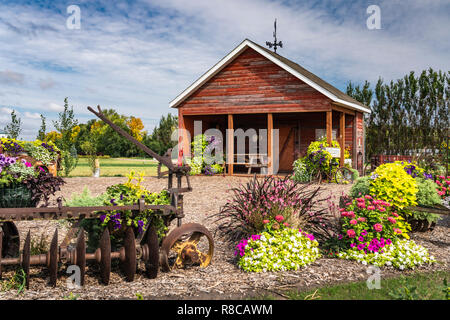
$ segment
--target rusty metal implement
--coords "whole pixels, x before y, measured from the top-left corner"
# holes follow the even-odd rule
[[[88,262],[95,262],[99,265],[101,283],[109,285],[113,259],[119,260],[124,280],[130,282],[134,280],[139,261],[143,262],[146,276],[151,279],[156,278],[160,267],[163,271],[190,266],[207,267],[211,262],[214,251],[214,243],[211,233],[203,226],[196,223],[182,224],[183,214],[183,193],[192,191],[189,178],[190,167],[186,165],[178,166],[173,164],[169,153],[162,157],[131,136],[107,118],[98,105],[97,112],[90,107],[87,108],[120,135],[159,162],[159,166],[167,166],[168,184],[167,188],[171,201],[171,205],[148,205],[142,198],[135,205],[115,206],[68,207],[62,205],[62,198],[57,198],[57,207],[0,208],[0,280],[2,276],[2,269],[7,266],[20,266],[24,271],[27,290],[30,285],[30,267],[35,266],[47,266],[49,277],[48,284],[54,288],[57,284],[59,268],[63,265],[76,265],[80,271],[80,286],[85,284],[86,269]],[[126,228],[122,247],[112,252],[109,228],[104,229],[99,242],[99,247],[93,252],[87,253],[85,231],[79,226],[82,219],[98,219],[103,212],[129,210],[138,213],[151,210],[162,217],[167,227],[176,219],[178,225],[160,240],[154,227],[148,224],[146,232],[136,237],[132,227]],[[63,240],[59,243],[58,230],[54,232],[48,253],[31,255],[31,234],[28,232],[21,251],[18,230],[14,221],[39,220],[53,220],[67,219],[76,221]],[[186,180],[187,187],[182,186],[183,176]],[[174,177],[177,181],[174,188]]]

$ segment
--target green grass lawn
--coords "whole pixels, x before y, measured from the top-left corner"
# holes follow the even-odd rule
[[[307,300],[311,299],[322,300],[393,300],[397,299],[406,300],[441,300],[446,299],[446,294],[442,291],[445,287],[443,283],[445,278],[450,283],[450,271],[438,271],[429,273],[419,273],[409,276],[396,277],[383,279],[381,274],[380,289],[368,289],[366,281],[342,284],[305,291],[298,291],[294,290],[281,292],[284,297],[293,300]],[[271,295],[267,295],[260,298],[263,299],[276,299]]]
[[[110,158],[108,159],[100,159],[100,176],[103,177],[122,176],[126,176],[132,170],[139,172],[145,171],[145,176],[157,176],[157,170],[158,162],[152,159],[138,158]],[[88,163],[88,159],[84,158],[80,158],[77,166],[69,175],[69,177],[85,177],[92,176],[92,172],[90,167]],[[162,171],[167,170],[165,166],[162,166]]]

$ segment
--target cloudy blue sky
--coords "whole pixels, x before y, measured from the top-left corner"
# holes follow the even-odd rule
[[[449,71],[450,51],[450,0],[354,0],[297,1],[253,0],[237,0],[215,1],[211,0],[69,1],[0,1],[0,129],[6,125],[14,108],[19,114],[23,123],[22,139],[34,139],[40,124],[39,114],[47,116],[49,127],[62,107],[64,98],[68,97],[80,121],[85,122],[91,117],[85,106],[113,107],[121,113],[141,117],[150,132],[162,114],[176,113],[168,107],[169,102],[197,78],[246,38],[264,45],[266,40],[272,40],[273,20],[278,18],[278,37],[285,45],[278,53],[296,62],[342,90],[348,82],[361,83],[366,79],[374,83],[380,76],[387,81],[401,77],[412,70],[418,72],[429,67]],[[365,24],[369,14],[365,11],[369,5],[379,5],[381,12],[381,30],[369,30]],[[67,7],[71,5],[78,5],[81,11],[81,29],[68,29],[65,22],[69,17]]]

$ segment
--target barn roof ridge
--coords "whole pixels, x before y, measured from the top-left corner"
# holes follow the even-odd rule
[[[170,102],[169,106],[175,108],[206,82],[219,72],[245,50],[249,47],[256,51],[279,66],[303,81],[329,98],[339,105],[349,107],[353,109],[367,113],[371,113],[370,108],[349,96],[319,77],[302,67],[298,64],[280,55],[269,50],[246,38],[241,43],[194,82]]]

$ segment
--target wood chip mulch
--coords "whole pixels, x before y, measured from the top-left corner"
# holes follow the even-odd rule
[[[118,267],[113,268],[110,285],[106,286],[99,284],[98,266],[93,265],[88,268],[85,287],[78,289],[68,289],[66,282],[66,267],[60,267],[57,288],[48,287],[48,274],[45,268],[32,268],[30,289],[19,295],[15,290],[0,292],[0,299],[66,299],[71,292],[79,299],[136,299],[136,293],[142,294],[147,299],[238,299],[266,294],[278,295],[283,298],[283,290],[296,288],[307,289],[330,284],[368,279],[367,266],[355,262],[330,258],[320,258],[314,263],[297,271],[258,273],[247,273],[237,268],[233,250],[228,243],[221,240],[217,234],[215,238],[215,252],[212,264],[205,269],[195,268],[177,270],[167,273],[160,272],[155,280],[144,277],[142,265],[134,282],[128,283]],[[209,217],[217,212],[231,196],[229,189],[245,182],[250,178],[242,177],[215,176],[211,177],[196,176],[191,178],[193,192],[186,193],[184,198],[185,222],[195,222],[205,225],[213,234],[217,227]],[[386,267],[382,268],[382,277],[440,270],[449,270],[450,254],[450,238],[449,233],[450,217],[447,216],[439,222],[434,230],[430,232],[412,234],[412,239],[426,247],[439,262],[430,266],[423,266],[414,270],[400,271]],[[125,182],[127,178],[117,177],[108,178],[66,178],[66,184],[57,195],[70,199],[71,194],[82,192],[84,185],[88,186],[93,195],[101,194],[110,185]],[[50,240],[56,227],[62,240],[69,224],[61,221],[28,221],[17,223],[22,242],[29,229],[35,241],[40,239],[42,233]],[[350,189],[350,185],[323,185],[322,194],[327,196],[331,193],[338,199],[340,195]],[[158,179],[148,176],[144,184],[149,190],[158,192],[167,186],[167,179]],[[8,268],[3,274],[3,279],[9,280],[14,272]],[[172,227],[177,224],[174,220]]]

